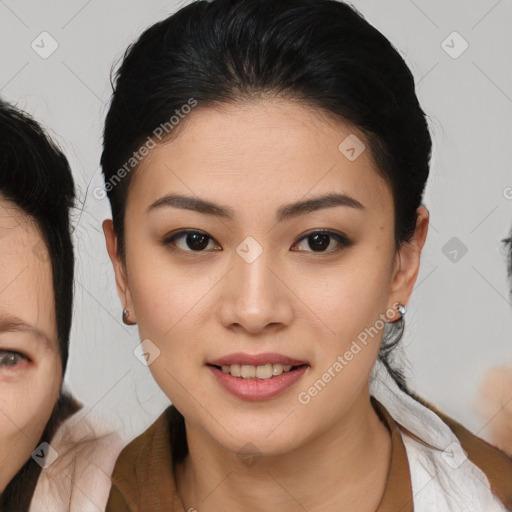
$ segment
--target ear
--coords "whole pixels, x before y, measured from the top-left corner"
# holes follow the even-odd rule
[[[425,243],[428,230],[429,218],[428,210],[421,205],[416,212],[417,217],[414,235],[411,241],[403,244],[396,256],[394,273],[391,286],[390,302],[387,306],[393,309],[392,305],[398,302],[405,306],[408,302],[418,275],[420,262],[421,253]]]
[[[114,269],[117,292],[123,306],[123,309],[127,309],[130,313],[130,319],[136,321],[136,319],[128,282],[126,268],[118,253],[118,245],[117,236],[114,230],[112,219],[105,219],[102,224],[107,250]]]

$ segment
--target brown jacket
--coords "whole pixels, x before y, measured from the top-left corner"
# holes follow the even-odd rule
[[[112,477],[112,486],[107,506],[106,512],[185,512],[177,493],[172,468],[172,460],[169,423],[171,416],[177,412],[170,406],[146,431],[126,446],[118,458]],[[433,406],[421,400],[424,405],[435,411],[456,435],[471,462],[477,465],[487,476],[492,490],[508,510],[512,510],[512,459],[496,448],[471,433],[460,424],[445,416]],[[408,460],[404,444],[397,424],[379,401],[372,397],[372,402],[379,416],[391,433],[392,449],[391,461],[384,494],[377,512],[413,512],[413,499]]]

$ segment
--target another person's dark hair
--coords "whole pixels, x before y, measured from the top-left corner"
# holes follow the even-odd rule
[[[432,142],[425,115],[416,97],[414,78],[404,60],[388,40],[352,7],[342,2],[331,0],[215,0],[192,2],[173,15],[147,29],[127,51],[113,81],[114,92],[105,124],[103,153],[101,161],[116,232],[120,257],[124,259],[124,218],[127,194],[133,172],[127,172],[126,164],[153,133],[156,128],[163,125],[192,98],[198,102],[197,109],[273,96],[298,101],[325,113],[332,119],[347,121],[364,133],[380,174],[389,184],[393,194],[395,211],[395,242],[397,247],[410,241],[414,233],[417,218],[416,211],[421,204],[429,172]],[[402,389],[407,389],[401,373],[390,366],[390,353],[403,334],[403,321],[390,330],[381,350],[380,357]],[[168,139],[178,133],[174,128]]]
[[[38,123],[25,113],[1,101],[0,106],[0,197],[13,202],[25,213],[35,220],[42,233],[48,251],[52,269],[59,348],[61,354],[63,374],[66,368],[72,316],[74,259],[69,212],[74,204],[75,192],[73,179],[67,159],[46,134]]]
[[[51,263],[59,349],[64,376],[68,357],[69,340],[72,316],[73,293],[74,257],[69,213],[74,203],[75,193],[73,177],[67,160],[63,154],[46,134],[39,124],[24,112],[0,100],[0,198],[12,202],[37,223],[48,251]],[[41,467],[30,458],[7,486],[0,498],[0,510],[12,512],[27,511],[29,506]],[[62,391],[40,441],[50,441],[61,422],[80,408],[80,404]],[[33,250],[40,254],[37,247]]]
[[[509,296],[512,300],[512,231],[511,229],[509,236],[502,241],[504,245],[506,251],[507,265],[507,271],[510,285],[509,292]]]
[[[512,278],[512,229],[511,231],[508,238],[504,239],[503,242],[505,245],[507,252],[507,269],[509,278]]]

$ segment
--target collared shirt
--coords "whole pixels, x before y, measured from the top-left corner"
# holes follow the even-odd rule
[[[124,449],[117,461],[112,478],[112,487],[107,507],[107,512],[185,512],[178,496],[172,468],[172,457],[170,439],[170,419],[174,413],[172,405],[159,417],[153,425]],[[391,433],[391,459],[385,489],[378,512],[413,512],[413,497],[409,464],[406,450],[399,427],[385,408],[373,397],[372,402],[377,412]],[[495,492],[499,493],[512,511],[512,461],[496,449],[475,436],[452,420],[444,417],[455,431],[469,455],[485,472]]]

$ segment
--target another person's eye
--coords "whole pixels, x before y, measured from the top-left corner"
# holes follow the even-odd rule
[[[19,352],[6,350],[0,350],[0,368],[11,368],[15,367],[24,361],[28,360],[28,358]]]
[[[294,247],[302,241],[312,250],[310,251],[306,248],[299,248],[298,251],[313,252],[328,252],[330,253],[337,252],[353,244],[352,243],[347,236],[342,233],[328,230],[315,230],[308,233],[292,246]],[[333,244],[333,240],[339,245]]]
[[[175,246],[182,251],[187,252],[203,252],[208,248],[213,248],[208,246],[210,241],[214,241],[214,239],[202,231],[194,230],[188,230],[181,230],[164,238],[161,242],[166,246],[167,246],[173,251],[175,251],[174,245]]]

